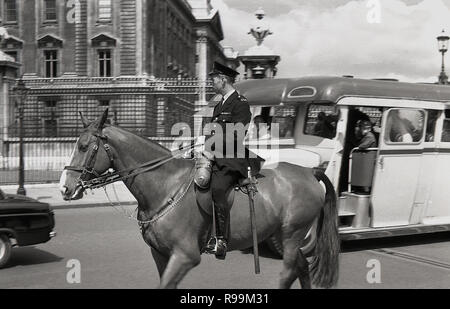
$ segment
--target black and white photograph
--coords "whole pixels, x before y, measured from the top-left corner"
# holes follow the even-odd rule
[[[167,300],[174,304],[208,307],[239,304],[275,304],[271,290],[297,289],[450,289],[450,57],[450,0],[0,0],[0,289],[76,290],[111,289],[179,290]]]

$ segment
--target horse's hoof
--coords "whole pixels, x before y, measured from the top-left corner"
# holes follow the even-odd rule
[[[216,259],[221,260],[225,260],[227,251],[226,252],[226,248],[224,251],[220,251],[215,253],[215,255]]]

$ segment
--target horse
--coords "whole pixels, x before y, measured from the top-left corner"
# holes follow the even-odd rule
[[[61,194],[65,200],[76,200],[83,197],[83,181],[95,179],[113,169],[123,176],[135,167],[144,166],[146,161],[160,162],[157,166],[122,180],[138,202],[137,217],[140,222],[143,239],[149,246],[160,277],[160,288],[176,288],[188,272],[200,263],[202,251],[207,242],[212,223],[211,213],[205,205],[212,204],[211,194],[208,190],[201,192],[193,182],[194,161],[184,158],[173,158],[163,161],[159,158],[169,158],[172,152],[159,144],[121,128],[105,123],[108,116],[108,109],[97,119],[91,122],[80,113],[84,129],[77,141],[70,160],[70,165],[62,173],[60,183]],[[279,288],[288,289],[298,277],[302,288],[320,287],[329,288],[337,284],[340,247],[337,224],[336,194],[332,184],[323,172],[282,162],[274,169],[263,168],[258,179],[258,191],[254,199],[258,240],[263,241],[281,230],[283,251],[283,268],[280,274]],[[230,216],[231,228],[228,251],[252,248],[252,232],[250,226],[250,214],[247,207],[249,198],[243,192],[232,190],[229,194],[230,202],[234,201]],[[312,230],[316,239],[311,265],[302,249],[307,235]]]

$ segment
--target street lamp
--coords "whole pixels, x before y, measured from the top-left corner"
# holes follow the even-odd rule
[[[442,84],[447,84],[448,82],[448,77],[445,72],[444,60],[444,56],[445,54],[448,50],[448,46],[450,38],[445,32],[445,30],[442,30],[442,34],[437,37],[438,43],[439,52],[443,53],[442,54],[442,68],[441,72],[439,76],[439,83]]]
[[[15,94],[16,98],[16,105],[18,109],[19,113],[19,187],[17,193],[19,195],[27,195],[24,186],[24,160],[23,137],[23,133],[24,106],[27,95],[30,89],[26,87],[24,82],[21,77],[17,83],[17,85],[12,89]]]

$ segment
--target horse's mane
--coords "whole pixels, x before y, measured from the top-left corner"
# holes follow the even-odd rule
[[[161,152],[166,154],[170,154],[171,152],[169,149],[154,141],[148,139],[144,137],[138,135],[130,131],[116,126],[110,125],[105,125],[105,128],[108,128],[114,130],[112,131],[116,131],[124,137],[127,142],[131,141],[128,139],[132,138],[137,141],[144,144],[146,146],[150,147],[152,151],[156,151]],[[121,138],[120,135],[119,138]]]

